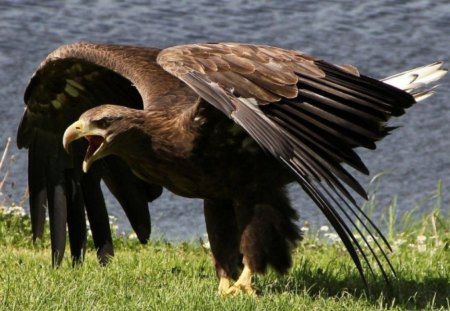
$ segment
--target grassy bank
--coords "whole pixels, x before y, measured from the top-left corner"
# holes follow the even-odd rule
[[[296,252],[294,267],[287,276],[279,277],[272,273],[256,279],[256,287],[261,290],[261,296],[256,299],[244,296],[224,299],[216,296],[216,282],[209,255],[201,247],[185,244],[175,246],[159,242],[136,250],[120,249],[112,263],[106,268],[99,267],[90,253],[84,266],[72,269],[68,262],[60,269],[50,269],[47,249],[37,250],[8,247],[2,249],[0,260],[2,269],[0,280],[0,308],[7,310],[255,310],[370,310],[391,307],[395,309],[449,308],[450,287],[448,278],[450,263],[448,251],[441,249],[431,253],[421,252],[408,247],[396,252],[392,259],[400,277],[394,284],[394,292],[384,292],[381,280],[372,281],[374,289],[373,298],[368,298],[361,293],[362,284],[347,255],[339,247],[303,246]]]
[[[10,207],[0,210],[0,309],[5,310],[376,310],[390,308],[395,309],[450,309],[450,220],[437,209],[415,221],[413,215],[406,215],[402,221],[395,221],[392,215],[385,218],[389,236],[395,252],[389,256],[398,273],[398,279],[394,280],[392,288],[385,287],[380,274],[376,279],[371,279],[372,296],[365,295],[364,287],[350,258],[327,226],[313,232],[305,229],[306,239],[294,253],[294,266],[286,276],[279,276],[269,271],[268,275],[256,277],[255,284],[262,294],[256,299],[244,296],[224,299],[216,295],[217,282],[211,262],[209,250],[199,242],[172,244],[161,240],[142,247],[134,238],[116,237],[116,256],[108,267],[100,267],[96,262],[94,252],[88,252],[85,264],[73,269],[68,258],[60,269],[52,269],[49,264],[49,251],[48,239],[38,245],[32,245],[29,240],[30,221],[20,208]],[[397,226],[388,227],[390,222],[398,222]],[[394,228],[402,228],[399,232]]]

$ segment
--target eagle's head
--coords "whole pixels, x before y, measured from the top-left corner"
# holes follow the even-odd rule
[[[70,143],[76,140],[84,137],[88,142],[88,146],[83,163],[83,171],[87,172],[93,162],[110,154],[122,155],[136,138],[140,128],[143,123],[142,114],[142,110],[137,110],[122,106],[114,105],[101,105],[85,112],[80,116],[79,120],[70,125],[66,130],[63,136],[63,146],[68,152]]]

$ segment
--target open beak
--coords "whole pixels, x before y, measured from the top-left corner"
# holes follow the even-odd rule
[[[81,120],[78,120],[68,127],[64,133],[63,138],[63,145],[65,150],[69,153],[69,145],[74,141],[83,137],[88,141],[89,145],[86,151],[85,157],[83,163],[83,171],[86,173],[94,161],[104,156],[101,152],[106,146],[104,135],[105,135],[104,130],[96,128],[91,128],[90,123],[87,123]]]

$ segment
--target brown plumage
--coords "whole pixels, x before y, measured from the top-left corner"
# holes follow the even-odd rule
[[[299,52],[274,47],[232,43],[198,44],[172,47],[162,50],[136,47],[77,43],[61,47],[49,55],[39,67],[32,79],[25,95],[27,107],[18,135],[18,146],[30,147],[30,159],[34,156],[33,146],[40,136],[35,133],[50,133],[57,139],[47,143],[53,148],[47,155],[69,162],[59,168],[79,171],[84,153],[83,169],[89,176],[99,162],[118,156],[142,181],[139,189],[149,187],[151,195],[142,196],[140,202],[157,197],[160,185],[179,195],[204,199],[205,218],[217,273],[220,278],[219,291],[225,294],[234,294],[242,290],[252,294],[251,277],[254,272],[264,272],[269,264],[282,273],[291,265],[291,250],[302,237],[295,223],[297,216],[284,191],[285,185],[296,179],[329,220],[341,238],[362,277],[366,281],[364,264],[373,273],[368,256],[372,254],[384,277],[388,282],[388,270],[394,271],[384,250],[390,246],[378,229],[356,204],[348,187],[365,198],[365,189],[342,167],[344,163],[367,175],[368,170],[353,149],[359,146],[374,149],[376,141],[386,136],[391,129],[384,124],[392,116],[399,116],[415,102],[432,94],[424,85],[437,80],[445,74],[439,62],[380,81],[359,74],[357,69],[349,65],[336,66]],[[72,146],[71,158],[62,153],[60,140],[64,131],[63,143],[65,147],[83,136],[89,144]],[[355,225],[355,219],[368,224],[356,229],[363,238],[362,245],[354,236],[350,225]],[[234,285],[229,281],[237,276],[243,264],[243,271]],[[100,171],[96,180],[104,178],[105,173]],[[368,234],[373,238],[373,243],[365,239]],[[87,206],[91,198],[85,196],[84,201]],[[35,199],[32,190],[31,205]],[[48,125],[46,120],[56,120]]]

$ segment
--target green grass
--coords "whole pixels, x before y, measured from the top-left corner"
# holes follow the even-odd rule
[[[59,269],[50,268],[48,239],[34,246],[29,240],[30,221],[28,216],[24,216],[20,208],[3,208],[0,212],[0,310],[357,310],[450,309],[450,220],[436,209],[431,213],[415,220],[409,215],[409,225],[402,231],[396,231],[394,226],[389,234],[395,250],[390,256],[398,275],[391,288],[386,287],[380,275],[370,279],[371,295],[366,294],[363,284],[351,260],[340,242],[336,242],[328,231],[307,232],[305,241],[294,251],[294,266],[286,276],[280,276],[270,271],[266,275],[257,277],[254,282],[261,295],[256,299],[245,296],[222,298],[216,294],[217,282],[211,261],[211,253],[198,242],[173,244],[159,240],[142,247],[135,239],[116,237],[116,256],[107,267],[101,267],[97,264],[94,252],[90,250],[83,265],[72,269],[68,257]]]
[[[6,310],[223,310],[376,310],[391,307],[395,309],[450,308],[450,287],[449,282],[450,256],[448,248],[434,248],[429,252],[421,252],[416,247],[406,246],[396,251],[391,257],[400,277],[394,281],[393,290],[385,288],[381,279],[371,280],[373,295],[368,298],[362,290],[363,286],[349,258],[339,245],[319,245],[308,242],[296,250],[294,268],[284,277],[270,272],[266,275],[257,277],[255,282],[262,295],[256,299],[244,296],[224,299],[217,296],[216,291],[217,283],[210,259],[210,254],[201,247],[186,243],[176,245],[160,242],[154,242],[144,247],[120,247],[113,261],[106,267],[99,267],[91,251],[88,255],[85,264],[73,269],[67,259],[59,270],[49,267],[49,248],[40,248],[4,246],[0,255],[0,308]]]

